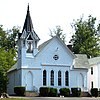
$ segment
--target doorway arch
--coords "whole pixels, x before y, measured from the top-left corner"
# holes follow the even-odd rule
[[[33,89],[33,75],[31,71],[29,71],[26,75],[26,90],[28,91],[32,91]]]
[[[78,87],[81,88],[82,92],[84,88],[84,77],[82,73],[80,73],[78,79]]]

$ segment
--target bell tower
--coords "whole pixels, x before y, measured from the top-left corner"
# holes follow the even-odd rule
[[[24,64],[26,57],[31,57],[31,58],[35,57],[35,56],[38,52],[37,45],[40,39],[34,30],[32,20],[30,14],[29,8],[29,4],[28,4],[26,17],[25,20],[22,31],[22,33],[19,33],[18,36],[18,58],[21,59],[21,64],[20,62],[21,66],[25,66],[22,64]]]

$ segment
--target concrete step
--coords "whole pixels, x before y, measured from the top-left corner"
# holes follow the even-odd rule
[[[81,92],[81,97],[90,97],[91,95],[87,92]]]
[[[26,91],[25,94],[25,96],[30,97],[34,97],[39,96],[39,94],[35,92],[30,91]]]

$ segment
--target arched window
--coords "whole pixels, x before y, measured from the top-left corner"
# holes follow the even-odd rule
[[[27,40],[27,53],[33,53],[33,44],[32,46],[33,41],[31,40]]]
[[[43,73],[43,85],[46,85],[46,70],[44,70]]]
[[[52,69],[51,74],[51,85],[54,86],[54,71]]]
[[[58,71],[58,86],[61,86],[61,71]]]
[[[65,86],[69,86],[69,72],[67,70],[65,73]]]

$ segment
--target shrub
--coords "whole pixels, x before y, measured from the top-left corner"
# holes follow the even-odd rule
[[[74,88],[71,88],[72,96],[75,97],[79,97],[81,94],[81,88],[76,88],[78,87]]]
[[[40,92],[40,96],[48,96],[50,91],[50,88],[48,87],[40,87],[40,91],[39,89]]]
[[[44,96],[47,97],[48,96],[53,97],[57,96],[57,89],[56,88],[44,87],[40,87],[39,92],[40,90],[40,96]]]
[[[100,88],[98,91],[98,95],[100,98]]]
[[[25,87],[21,86],[18,86],[14,87],[14,93],[16,93],[16,95],[20,96],[24,96],[25,94]]]
[[[91,88],[91,95],[95,97],[99,96],[98,95],[98,89],[96,88]]]
[[[64,95],[65,97],[70,96],[70,89],[68,88],[62,88],[59,90],[60,94],[60,95]]]
[[[55,88],[50,88],[49,96],[52,97],[56,97],[57,95],[57,89]]]

